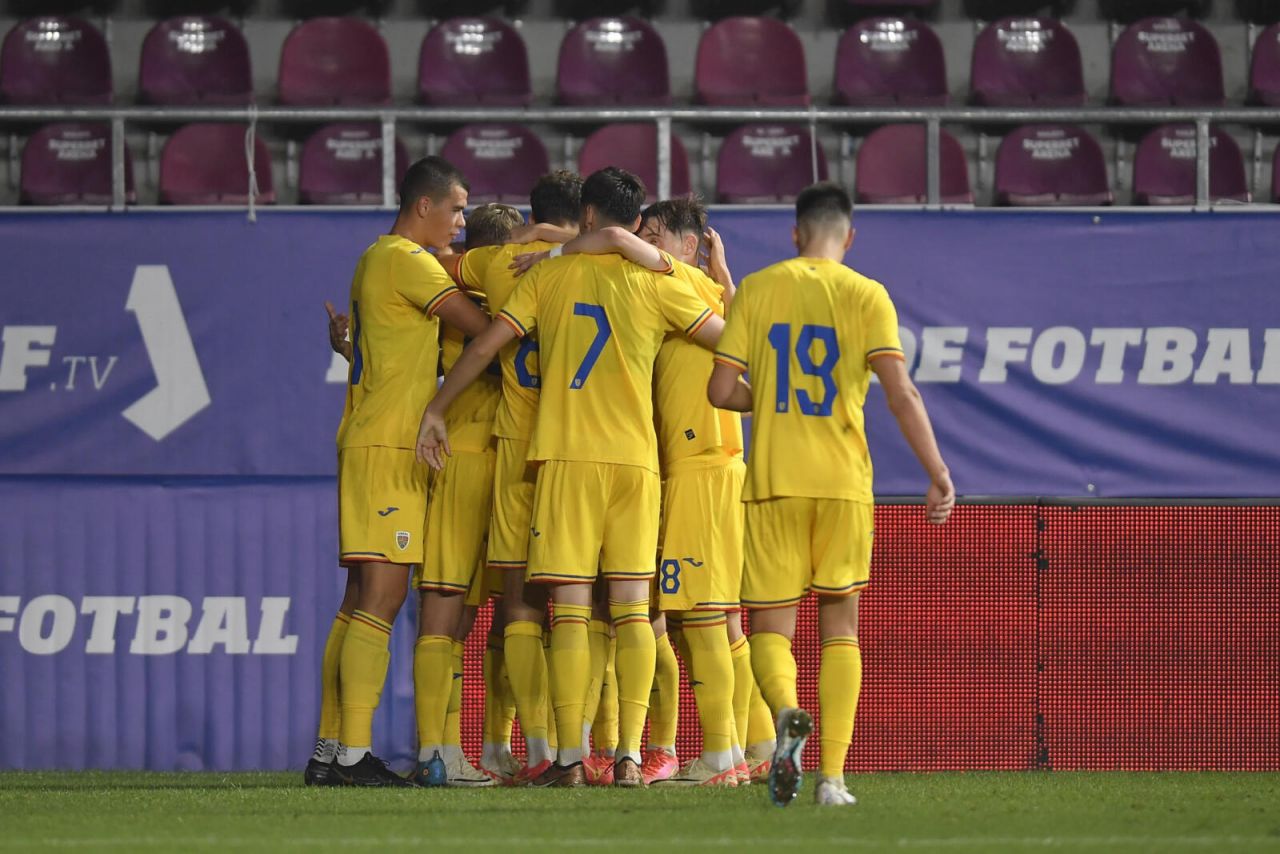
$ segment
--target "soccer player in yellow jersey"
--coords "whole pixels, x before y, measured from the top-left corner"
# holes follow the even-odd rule
[[[342,610],[331,631],[324,658],[321,725],[322,744],[338,739],[331,775],[348,786],[410,786],[371,753],[372,722],[386,674],[391,626],[405,596],[410,566],[422,562],[427,493],[426,468],[415,462],[412,449],[418,412],[435,394],[440,319],[474,334],[486,326],[486,315],[465,299],[426,247],[445,248],[461,229],[467,197],[466,181],[447,161],[432,157],[416,162],[407,172],[400,185],[401,206],[391,233],[381,237],[360,257],[351,286],[352,357],[346,403],[338,435],[340,561],[349,570]],[[442,692],[447,695],[452,668],[448,655],[443,662]],[[451,635],[457,623],[457,615],[442,634]]]
[[[582,732],[589,663],[587,630],[592,582],[599,572],[609,581],[610,610],[616,633],[616,669],[620,711],[615,785],[641,786],[640,743],[654,671],[654,641],[648,611],[659,510],[657,443],[652,424],[652,369],[666,332],[674,328],[712,347],[724,324],[688,284],[673,276],[656,274],[615,255],[575,255],[543,263],[526,275],[492,325],[468,347],[423,415],[418,444],[419,458],[438,468],[449,451],[444,415],[460,390],[474,380],[503,345],[537,331],[542,389],[529,459],[539,464],[535,490],[527,580],[553,585],[551,692],[559,744],[557,764],[539,779],[544,784],[579,785],[582,781]],[[585,232],[609,225],[635,229],[645,191],[636,177],[611,166],[585,179],[582,191],[582,227]]]
[[[845,787],[843,770],[861,684],[862,662],[857,638],[858,596],[868,582],[873,530],[872,468],[864,430],[863,406],[872,372],[878,377],[900,429],[929,477],[925,515],[935,525],[946,522],[954,503],[954,490],[921,398],[908,375],[899,338],[896,312],[884,287],[842,265],[852,241],[850,196],[839,184],[824,182],[805,189],[797,198],[794,240],[799,255],[744,278],[719,347],[707,394],[714,405],[753,414],[753,434],[745,487],[746,547],[742,600],[752,611],[751,662],[765,698],[777,715],[777,744],[768,786],[772,800],[783,807],[796,797],[801,778],[800,754],[812,726],[810,714],[797,707],[796,664],[791,652],[798,604],[811,590],[817,594],[822,652],[819,679],[821,767],[815,794],[818,804],[845,805],[856,803]]]

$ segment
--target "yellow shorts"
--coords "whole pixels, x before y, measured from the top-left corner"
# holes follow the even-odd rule
[[[338,478],[339,512],[339,562],[346,565],[373,562],[416,564],[423,560],[423,531],[428,499],[428,466],[416,462],[413,450],[376,446],[343,449],[339,453]]]
[[[427,513],[423,564],[417,579],[417,589],[464,593],[470,589],[473,578],[485,563],[488,524],[492,500],[495,454],[491,452],[455,452],[446,459],[445,467],[434,478]]]
[[[497,437],[496,442],[496,464],[494,478],[492,510],[489,531],[488,565],[497,569],[518,569],[523,571],[527,566],[536,472],[527,462],[529,442],[516,439]]]
[[[743,561],[744,515],[741,498],[746,466],[741,458],[728,458],[720,454],[722,464],[681,469],[676,467],[663,485],[663,526],[657,583],[661,611],[732,610],[739,606]]]
[[[742,588],[742,604],[750,608],[780,607],[798,603],[811,589],[821,595],[841,596],[861,592],[868,584],[874,525],[874,505],[844,500],[785,497],[745,503],[746,533],[745,561]]]
[[[528,581],[550,583],[590,583],[599,573],[607,578],[646,580],[654,576],[654,557],[659,529],[660,481],[657,474],[639,466],[554,460],[542,464],[537,475],[529,550]]]
[[[485,566],[479,568],[473,577],[471,585],[467,593],[465,604],[469,606],[481,607],[492,598],[500,598],[503,594],[503,575],[502,571],[492,567]]]

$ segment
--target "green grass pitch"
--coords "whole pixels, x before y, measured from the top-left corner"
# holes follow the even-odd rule
[[[813,806],[810,776],[798,801],[784,810],[769,805],[763,786],[732,790],[650,788],[641,792],[609,789],[557,790],[510,789],[381,791],[304,788],[297,773],[182,774],[81,772],[0,772],[0,850],[153,851],[430,850],[444,851],[585,850],[615,851],[790,850],[991,852],[1051,850],[1101,852],[1280,851],[1280,774],[972,773],[855,775],[848,782],[861,803],[849,809]]]

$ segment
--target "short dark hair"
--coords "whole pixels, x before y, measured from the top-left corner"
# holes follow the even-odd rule
[[[809,186],[801,191],[796,200],[796,220],[798,225],[811,225],[818,226],[843,223],[848,226],[852,217],[853,203],[850,194],[839,184],[833,181],[823,181]]]
[[[707,213],[705,205],[695,196],[690,196],[656,202],[644,209],[641,215],[641,224],[642,228],[650,219],[656,219],[663,229],[674,234],[694,234],[700,238],[707,228]]]
[[[540,177],[530,192],[531,215],[534,222],[555,225],[577,225],[581,212],[581,199],[583,180],[577,173],[566,170],[557,170]]]
[[[611,224],[630,226],[639,215],[646,196],[646,190],[642,181],[635,175],[617,167],[610,166],[591,174],[582,182],[581,203],[584,209],[589,205],[593,206],[601,216]]]
[[[469,191],[469,185],[460,170],[443,158],[436,156],[430,156],[421,159],[411,165],[401,180],[399,189],[401,213],[410,210],[422,196],[437,202],[447,194],[455,184]]]
[[[523,217],[518,210],[508,204],[492,203],[475,207],[466,218],[466,249],[472,249],[484,246],[500,245],[508,242],[513,228],[524,223]]]

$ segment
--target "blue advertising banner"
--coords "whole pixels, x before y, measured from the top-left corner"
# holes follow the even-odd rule
[[[1087,496],[1269,496],[1280,482],[1280,451],[1270,438],[1280,417],[1280,218],[1270,214],[922,212],[859,211],[850,265],[886,284],[899,309],[909,361],[961,494]],[[331,474],[346,367],[328,351],[322,301],[343,304],[358,253],[390,224],[386,213],[264,212],[255,225],[234,212],[0,216],[5,265],[0,315],[0,474],[264,476]],[[788,210],[716,211],[712,220],[725,237],[731,267],[739,277],[792,254]],[[874,391],[867,421],[880,495],[918,495],[924,480]]]

